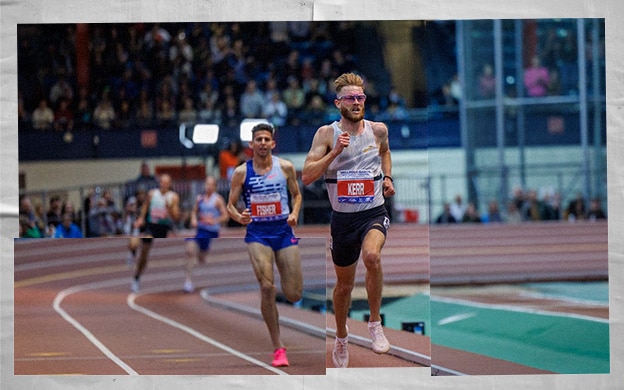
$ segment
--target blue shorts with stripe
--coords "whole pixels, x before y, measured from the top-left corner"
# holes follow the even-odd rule
[[[298,245],[299,239],[294,234],[292,227],[288,224],[286,219],[282,219],[284,220],[261,222],[253,222],[247,225],[245,240],[246,243],[256,242],[269,247],[274,251],[278,251],[287,247],[295,245]]]
[[[206,229],[198,228],[197,232],[195,237],[185,239],[195,241],[196,241],[199,247],[200,251],[207,251],[210,247],[211,240],[219,237],[219,233],[215,231],[211,231]]]

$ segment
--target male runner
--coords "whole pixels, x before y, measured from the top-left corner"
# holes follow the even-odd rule
[[[301,299],[303,284],[298,239],[294,236],[293,227],[297,225],[302,198],[296,177],[295,169],[292,163],[272,155],[275,144],[273,126],[262,122],[252,129],[252,138],[250,145],[253,151],[253,158],[238,166],[233,173],[227,208],[232,219],[247,227],[245,240],[252,265],[261,290],[261,312],[268,329],[274,350],[272,365],[276,367],[289,365],[285,348],[280,339],[280,332],[276,300],[276,287],[274,283],[274,261],[280,274],[282,291],[288,300],[293,303]],[[242,193],[246,208],[242,213],[235,207]],[[292,208],[289,207],[288,192],[291,196]]]
[[[204,264],[210,247],[211,240],[218,237],[221,224],[226,222],[229,218],[224,198],[216,192],[216,188],[217,184],[214,176],[207,176],[205,180],[205,193],[197,196],[190,217],[190,226],[197,229],[195,237],[187,241],[186,250],[185,279],[183,290],[186,293],[190,293],[195,289],[192,280],[192,272],[196,262]]]
[[[324,175],[333,212],[330,223],[331,237],[331,252],[337,279],[333,294],[333,304],[336,321],[336,338],[332,355],[334,366],[339,367],[348,367],[348,336],[347,319],[355,277],[357,262],[361,252],[363,262],[366,268],[366,288],[370,314],[368,327],[372,340],[372,350],[377,353],[385,353],[391,347],[384,334],[381,324],[380,310],[382,295],[383,276],[380,255],[389,225],[389,217],[384,206],[385,197],[393,196],[395,192],[391,175],[392,164],[388,140],[388,130],[384,123],[364,120],[366,97],[362,78],[354,73],[345,73],[335,80],[336,99],[334,103],[341,113],[341,120],[320,127],[314,137],[303,167],[302,178],[304,185],[312,183]]]
[[[171,189],[171,177],[167,174],[162,174],[159,179],[159,188],[150,190],[142,207],[141,212],[135,223],[136,228],[145,224],[145,235],[142,239],[141,251],[140,252],[131,286],[131,290],[136,293],[140,288],[140,278],[147,265],[147,259],[152,244],[153,238],[166,238],[169,231],[172,230],[173,224],[179,217],[179,195]]]

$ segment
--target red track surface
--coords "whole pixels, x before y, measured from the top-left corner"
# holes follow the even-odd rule
[[[325,340],[326,319],[324,314],[294,308],[289,305],[280,305],[282,338],[287,347],[291,366],[277,370],[269,366],[271,347],[266,328],[259,314],[258,288],[247,255],[240,229],[224,229],[222,239],[214,240],[207,265],[196,268],[196,284],[201,293],[183,294],[181,290],[183,279],[184,239],[180,237],[163,240],[155,240],[147,270],[142,279],[142,289],[139,295],[130,294],[131,271],[125,264],[127,238],[15,241],[15,335],[15,374],[166,375],[221,375],[290,374],[325,375],[325,367],[333,367],[327,359],[327,347],[333,339]],[[413,283],[428,279],[426,237],[421,237],[415,252],[422,254],[414,261],[414,242],[398,238],[427,229],[396,228],[389,238],[384,258],[387,283]],[[305,289],[322,288],[333,285],[333,268],[326,258],[326,227],[302,227],[296,230],[300,236]],[[375,355],[367,346],[361,347],[354,343],[352,347],[352,366],[419,366],[401,354]],[[397,331],[392,342],[401,348],[424,348],[423,354],[429,354],[428,338]],[[362,265],[358,272],[358,283],[363,282],[364,270]],[[353,327],[365,337],[358,324]]]
[[[275,370],[269,366],[271,347],[266,328],[259,315],[258,288],[248,260],[240,229],[224,229],[222,238],[214,241],[207,265],[196,268],[196,284],[201,293],[185,294],[181,292],[183,276],[184,241],[181,237],[155,241],[140,295],[129,294],[131,272],[125,264],[127,239],[36,240],[15,242],[14,351],[15,374],[110,374],[221,375],[290,374],[323,375],[331,363],[334,324],[332,316],[281,305],[282,337],[288,349],[290,367]],[[436,226],[396,224],[391,228],[382,255],[385,283],[393,287],[429,283],[429,252],[434,293],[488,302],[510,302],[525,306],[549,305],[549,310],[562,310],[604,317],[609,313],[578,307],[566,307],[550,302],[520,300],[512,294],[487,296],[447,290],[447,286],[566,279],[603,279],[607,277],[607,223],[578,223],[570,224],[483,225]],[[536,370],[497,360],[429,344],[429,338],[400,331],[386,330],[394,349],[388,355],[376,355],[370,349],[365,323],[349,319],[353,339],[350,349],[350,367],[425,367],[433,350],[436,365],[471,374],[535,374]],[[326,258],[327,226],[297,228],[300,237],[305,289],[331,288],[334,283],[333,265]],[[359,264],[356,283],[362,289],[366,269]],[[434,374],[446,374],[436,368]]]

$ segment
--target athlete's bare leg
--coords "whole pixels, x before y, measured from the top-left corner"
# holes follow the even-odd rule
[[[277,292],[274,282],[273,260],[274,256],[271,248],[258,243],[253,242],[248,244],[248,251],[255,274],[260,286],[261,294],[261,312],[268,329],[274,349],[284,348],[280,338],[279,317],[275,300]]]
[[[376,229],[371,229],[366,235],[363,241],[362,248],[362,258],[363,262],[366,267],[366,273],[365,282],[370,313],[370,322],[381,321],[380,310],[382,299],[383,277],[383,272],[381,264],[381,250],[385,242],[385,237],[383,233]]]
[[[275,255],[276,265],[280,274],[282,291],[290,303],[298,302],[301,299],[303,287],[303,280],[300,257],[299,247],[297,245],[293,245],[276,252]]]
[[[135,278],[137,279],[141,276],[147,265],[147,261],[148,257],[152,244],[153,243],[142,242],[139,257],[137,263],[135,274]]]
[[[191,283],[192,279],[192,275],[193,269],[195,267],[196,259],[198,255],[199,250],[199,246],[195,240],[189,240],[186,244],[186,255],[185,270],[184,268],[185,274],[185,280]]]
[[[347,336],[346,324],[351,302],[351,295],[354,285],[357,263],[357,262],[349,266],[343,267],[334,265],[335,272],[337,277],[336,284],[333,290],[333,306],[336,324],[336,337],[343,338]]]

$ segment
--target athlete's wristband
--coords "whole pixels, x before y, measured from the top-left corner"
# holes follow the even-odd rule
[[[384,179],[387,179],[385,178],[389,179],[393,184],[393,178],[391,176],[388,175],[384,176]]]

